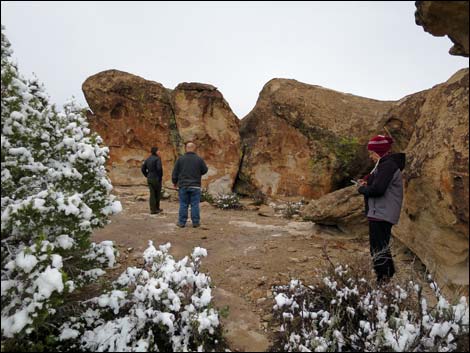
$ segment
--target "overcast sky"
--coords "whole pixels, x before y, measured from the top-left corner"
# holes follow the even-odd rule
[[[53,102],[61,105],[72,95],[86,105],[81,86],[87,77],[107,69],[118,69],[161,83],[168,88],[174,88],[179,82],[200,82],[213,84],[220,90],[238,117],[243,118],[254,106],[264,83],[275,77],[295,79],[299,81],[361,96],[383,100],[395,100],[445,81],[460,68],[468,67],[468,58],[451,56],[447,53],[452,44],[447,37],[433,37],[414,23],[414,1],[396,2],[228,2],[224,3],[210,2],[114,2],[48,2],[8,1],[1,4],[1,20],[22,74],[28,78],[34,72],[44,84]]]

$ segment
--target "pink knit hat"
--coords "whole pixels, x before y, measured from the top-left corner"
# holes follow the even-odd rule
[[[385,155],[386,153],[390,151],[392,143],[393,143],[393,139],[390,137],[382,135],[378,135],[370,139],[367,146],[368,150],[376,152],[381,157]]]

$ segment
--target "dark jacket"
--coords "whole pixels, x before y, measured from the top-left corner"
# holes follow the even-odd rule
[[[365,196],[366,215],[370,218],[386,221],[393,224],[397,224],[399,220],[403,198],[403,188],[402,175],[401,171],[404,169],[406,157],[404,153],[398,153],[385,156],[381,158],[377,167],[373,173],[369,175],[367,182],[367,186],[362,186],[357,190]]]
[[[173,170],[172,176],[172,180],[173,184],[177,184],[180,188],[185,187],[201,187],[201,179],[202,175],[207,174],[208,168],[203,159],[193,152],[188,152],[179,158],[176,163]]]
[[[152,155],[146,159],[141,168],[143,175],[149,179],[157,179],[161,182],[162,181],[163,171],[161,160],[157,155]]]

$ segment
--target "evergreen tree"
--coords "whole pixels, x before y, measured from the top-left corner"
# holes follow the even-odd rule
[[[63,111],[59,112],[51,105],[42,85],[35,78],[28,81],[21,76],[16,65],[11,59],[12,51],[2,25],[1,42],[1,194],[1,317],[2,349],[9,344],[8,338],[28,349],[26,342],[41,342],[54,336],[54,327],[45,321],[54,322],[56,316],[63,313],[64,297],[83,282],[85,270],[95,267],[97,263],[108,261],[108,265],[113,265],[115,252],[110,241],[100,244],[89,244],[92,229],[106,225],[109,215],[121,211],[121,206],[110,193],[112,187],[105,171],[105,163],[108,157],[108,148],[100,146],[102,142],[101,138],[90,131],[83,113],[73,100],[65,104]]]

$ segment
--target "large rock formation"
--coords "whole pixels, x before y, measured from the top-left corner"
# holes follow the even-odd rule
[[[404,200],[400,221],[392,230],[394,235],[415,253],[437,278],[441,285],[468,285],[469,281],[469,113],[469,69],[462,69],[445,82],[430,89],[405,97],[394,104],[384,117],[383,124],[396,141],[393,149],[403,151],[407,154],[407,164],[404,171]],[[336,225],[345,232],[360,235],[367,231],[364,224],[362,196],[354,193],[354,187],[339,190],[312,202],[303,209],[302,214],[305,218],[321,224]]]
[[[150,148],[156,145],[161,149],[164,172],[164,178],[168,183],[177,154],[179,137],[176,125],[169,91],[159,83],[147,80],[131,74],[115,70],[108,70],[89,77],[82,85],[83,92],[92,112],[89,116],[90,127],[101,135],[105,143],[110,149],[110,159],[108,163],[109,175],[113,183],[119,185],[130,185],[141,184],[145,182],[140,170],[142,162],[149,154]]]
[[[350,177],[360,175],[365,172],[370,164],[368,160],[365,145],[370,136],[377,133],[381,119],[392,103],[368,99],[286,79],[273,79],[266,84],[261,92],[255,108],[243,119],[240,130],[244,152],[243,162],[237,183],[237,192],[250,194],[258,190],[269,196],[303,196],[309,198],[317,198],[349,183]]]
[[[416,24],[423,26],[424,30],[435,36],[442,36],[447,35],[455,45],[448,51],[452,55],[457,55],[469,57],[469,1],[416,1],[416,9],[415,16]]]
[[[113,183],[117,185],[133,185],[146,183],[139,169],[143,161],[149,154],[150,147],[157,145],[161,149],[164,172],[164,184],[171,187],[171,171],[178,156],[184,152],[184,142],[193,141],[198,145],[198,152],[205,160],[209,168],[209,173],[203,180],[203,187],[208,188],[213,194],[231,191],[238,171],[241,156],[238,120],[221,94],[215,87],[198,83],[180,84],[174,91],[167,89],[160,84],[131,74],[115,70],[108,70],[90,77],[83,84],[83,92],[92,111],[89,115],[90,127],[103,137],[105,144],[110,147],[109,174]]]
[[[393,136],[402,136],[404,144],[409,135],[406,151],[407,163],[404,174],[405,180],[405,197],[400,222],[394,229],[394,234],[413,251],[418,255],[431,271],[436,271],[438,277],[442,283],[464,284],[468,285],[469,276],[469,140],[469,69],[459,71],[446,82],[436,86],[429,91],[417,93],[393,107],[387,117],[386,125]],[[402,114],[407,111],[410,115]]]
[[[348,235],[359,236],[366,236],[368,233],[368,228],[367,219],[364,214],[364,197],[357,192],[357,186],[351,186],[328,194],[316,200],[313,200],[301,210],[301,214],[305,220],[309,220],[322,225],[332,225],[336,226],[343,232]]]
[[[177,127],[181,138],[185,141],[194,141],[199,147],[197,153],[208,162],[209,172],[203,178],[203,183],[208,186],[208,191],[212,194],[227,193],[232,191],[234,182],[238,172],[241,157],[240,148],[239,121],[219,91],[214,86],[195,83],[181,83],[172,93],[172,99]]]

